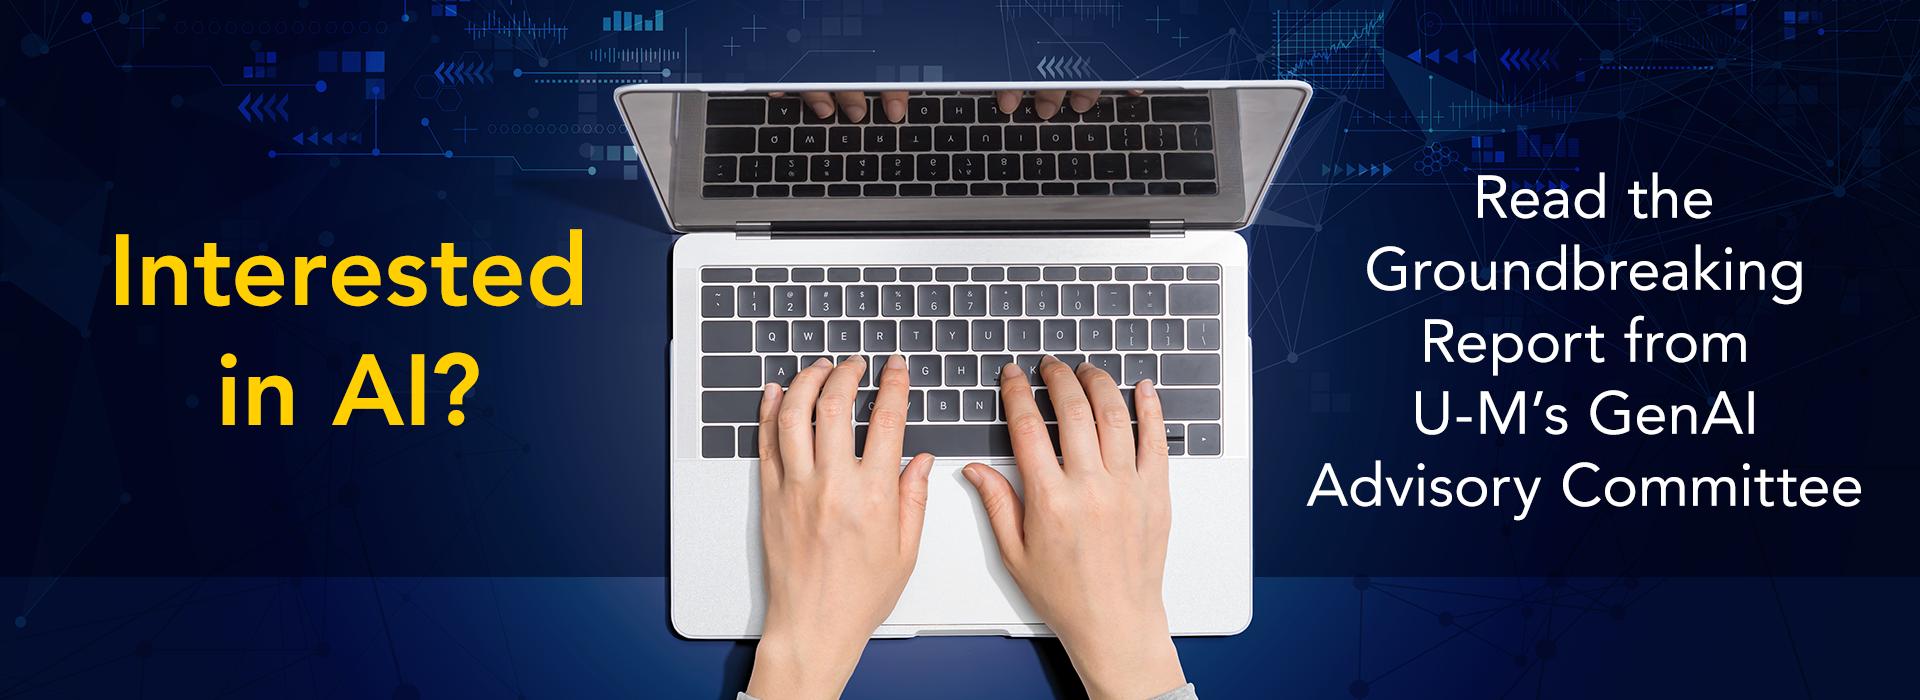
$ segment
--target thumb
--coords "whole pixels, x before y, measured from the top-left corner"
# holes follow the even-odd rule
[[[1023,508],[1020,499],[1005,476],[995,469],[981,463],[969,463],[962,472],[979,494],[1004,559],[1011,561],[1025,548],[1022,526]]]
[[[905,551],[917,553],[922,533],[928,495],[928,478],[934,462],[933,454],[918,453],[899,474],[900,509],[902,544]]]

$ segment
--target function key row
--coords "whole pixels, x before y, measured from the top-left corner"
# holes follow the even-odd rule
[[[706,285],[700,290],[701,315],[706,318],[840,317],[1001,317],[1165,315],[1211,316],[1220,314],[1220,286],[1216,283],[1155,283],[1051,284],[852,284],[844,286],[834,284]]]
[[[1156,266],[1000,266],[886,267],[758,267],[707,267],[701,269],[701,281],[709,283],[794,282],[938,282],[1061,281],[1178,281],[1184,279],[1199,281],[1216,281],[1220,279],[1220,267],[1216,265],[1160,265]]]
[[[751,198],[788,198],[970,197],[1089,196],[1212,196],[1218,193],[1217,184],[1209,181],[1164,182],[1054,182],[977,182],[901,183],[757,184],[706,184],[701,190],[702,197],[712,199]]]
[[[1210,120],[1210,98],[1203,94],[1126,96],[1102,96],[1084,113],[1063,105],[1053,117],[1040,118],[1033,96],[1024,97],[1011,115],[1000,110],[997,98],[992,96],[918,96],[909,98],[904,122],[912,124],[1131,122],[1204,122]],[[820,118],[797,97],[717,97],[706,100],[706,123],[710,125],[743,125],[850,124],[885,119],[884,106],[878,96],[869,96],[865,114],[859,122],[850,119],[846,110],[836,107],[834,116]]]
[[[1212,151],[1214,143],[1210,124],[1153,124],[997,126],[800,126],[728,126],[708,128],[704,137],[706,154],[838,153],[1052,151]]]

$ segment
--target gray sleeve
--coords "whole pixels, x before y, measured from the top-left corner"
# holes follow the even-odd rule
[[[739,692],[737,695],[736,700],[759,700],[743,692]]]
[[[1148,700],[1199,700],[1196,691],[1194,684],[1189,683],[1181,687],[1153,697]]]

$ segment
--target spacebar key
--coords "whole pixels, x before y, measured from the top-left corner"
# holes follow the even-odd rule
[[[956,457],[1012,457],[1013,452],[1008,431],[1004,424],[951,425],[913,424],[905,429],[902,454],[906,458],[922,452],[929,453],[941,458]],[[865,448],[868,426],[859,424],[856,428],[855,445]]]

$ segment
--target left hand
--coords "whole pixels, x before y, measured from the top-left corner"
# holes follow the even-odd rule
[[[895,354],[883,368],[862,459],[854,458],[852,415],[861,377],[869,368],[864,358],[854,356],[836,367],[824,358],[798,373],[783,394],[778,384],[764,387],[759,416],[761,528],[764,546],[767,601],[766,620],[747,693],[763,700],[838,697],[872,633],[893,610],[916,563],[933,455],[919,454],[902,470],[900,465],[909,383],[904,359]]]

